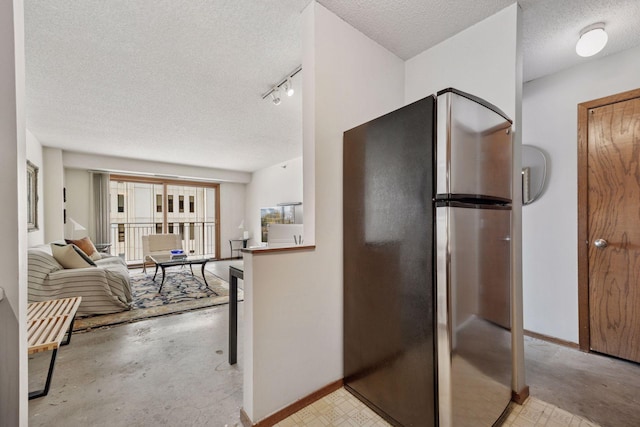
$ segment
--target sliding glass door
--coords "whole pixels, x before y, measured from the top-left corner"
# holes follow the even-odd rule
[[[181,235],[183,240],[183,249],[190,254],[203,254],[208,255],[216,253],[217,243],[216,236],[217,200],[218,188],[190,185],[167,185],[167,218],[165,232]]]
[[[142,263],[142,236],[163,233],[177,234],[181,236],[182,247],[188,254],[208,256],[219,259],[219,188],[218,184],[148,178],[112,175],[110,184],[111,216],[111,253],[122,257],[130,264]]]

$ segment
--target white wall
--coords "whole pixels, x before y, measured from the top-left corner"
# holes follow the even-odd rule
[[[43,204],[42,204],[44,219],[44,244],[53,241],[63,239],[64,235],[64,214],[63,189],[65,184],[64,179],[62,149],[43,147],[43,153],[44,173],[42,177],[44,181]]]
[[[232,256],[229,241],[231,239],[241,238],[243,234],[243,230],[237,228],[245,218],[246,189],[247,185],[243,184],[225,183],[220,183],[220,237],[221,250],[220,254],[221,258],[228,258]],[[233,247],[238,247],[236,243]]]
[[[514,188],[512,208],[512,286],[513,291],[512,304],[514,314],[512,323],[514,356],[513,389],[518,392],[525,388],[524,367],[524,348],[522,332],[522,277],[521,262],[522,256],[521,223],[520,150],[522,137],[518,124],[521,118],[522,62],[520,42],[520,10],[518,4],[514,4],[406,61],[405,76],[405,100],[407,104],[448,87],[453,87],[480,97],[494,104],[508,115],[514,121],[513,170]]]
[[[303,161],[300,157],[256,171],[252,175],[251,181],[246,187],[246,197],[245,228],[250,232],[250,245],[259,245],[261,241],[260,218],[260,209],[264,207],[271,207],[283,202],[303,202]]]
[[[45,227],[44,212],[44,188],[43,184],[47,182],[45,173],[46,169],[43,160],[43,149],[40,143],[34,135],[30,131],[26,130],[26,158],[39,169],[38,174],[37,191],[39,198],[37,211],[38,217],[37,221],[38,225],[38,230],[30,231],[28,233],[28,241],[27,243],[29,247],[41,244],[44,242]]]
[[[306,240],[308,233],[309,214],[315,215],[315,250],[291,253],[252,255],[245,256],[244,408],[251,419],[255,422],[334,381],[343,377],[342,354],[342,137],[344,131],[399,107],[404,104],[404,64],[401,60],[350,26],[319,4],[312,2],[303,13],[303,67],[305,74],[303,91],[304,215]],[[314,212],[309,212],[308,198],[315,199]],[[279,292],[263,292],[276,286]]]
[[[26,325],[27,276],[26,267],[27,232],[26,197],[26,130],[24,112],[24,9],[22,0],[0,2],[0,94],[0,149],[3,153],[0,157],[0,197],[4,204],[0,218],[0,232],[4,246],[8,248],[0,259],[0,270],[2,274],[0,284],[6,295],[0,303],[0,424],[10,426],[26,426],[28,413],[27,394],[27,379],[28,375]]]
[[[250,174],[246,172],[242,172],[169,163],[131,159],[108,156],[103,156],[70,152],[64,152],[64,167],[71,168],[89,170],[104,170],[113,173],[134,173],[142,175],[164,175],[175,178],[179,177],[182,179],[203,179],[208,181],[246,183],[250,182]]]
[[[525,84],[523,98],[523,143],[539,147],[549,155],[549,174],[545,192],[541,198],[523,209],[523,242],[524,304],[524,328],[535,332],[573,342],[578,342],[577,258],[577,104],[628,90],[640,88],[640,46],[615,55],[607,56]]]
[[[64,168],[64,185],[67,197],[65,205],[67,217],[67,224],[70,225],[69,218],[71,218],[83,226],[88,230],[91,230],[93,226],[93,221],[91,217],[91,196],[92,189],[91,182],[92,176],[87,170]],[[71,238],[72,234],[68,234],[73,231],[67,225],[63,231],[64,238]],[[91,236],[92,240],[95,237]]]
[[[511,118],[515,118],[516,108],[515,92],[516,88],[516,21],[515,16],[518,5],[514,4],[477,24],[466,29],[452,37],[406,61],[405,84],[405,100],[408,104],[447,87],[453,87],[480,97],[499,107]]]

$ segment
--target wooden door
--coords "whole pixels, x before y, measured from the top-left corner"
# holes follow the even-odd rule
[[[633,98],[588,109],[587,142],[587,218],[588,297],[590,349],[640,363],[640,98]]]

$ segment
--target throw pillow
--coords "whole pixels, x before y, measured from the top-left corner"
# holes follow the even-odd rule
[[[76,246],[72,244],[68,245],[64,245],[52,243],[51,246],[52,255],[60,265],[67,269],[84,268],[92,266],[96,267],[96,264],[81,250]]]
[[[75,245],[79,248],[88,256],[93,260],[97,259],[101,259],[100,255],[92,242],[89,237],[83,237],[85,238],[75,240],[69,239],[65,239],[66,243]],[[97,258],[94,258],[94,254],[98,254]]]

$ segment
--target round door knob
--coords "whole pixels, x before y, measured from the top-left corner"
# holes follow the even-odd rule
[[[599,239],[595,240],[594,245],[598,248],[602,248],[600,249],[607,247],[608,245],[607,241],[603,239]]]

